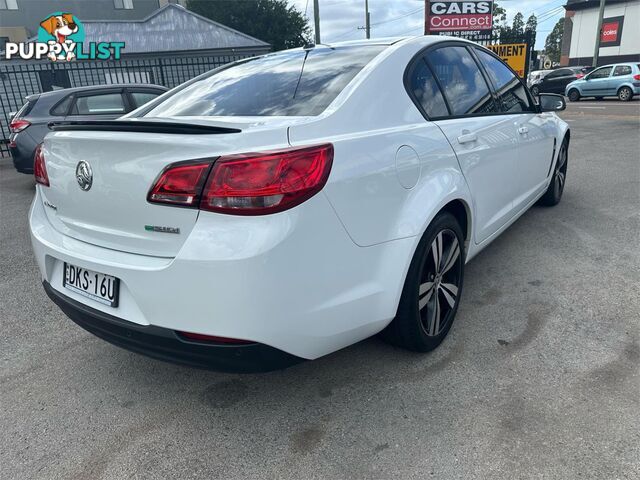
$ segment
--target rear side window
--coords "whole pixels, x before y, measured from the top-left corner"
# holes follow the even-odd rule
[[[109,93],[107,94],[103,94],[88,96],[78,97],[73,108],[72,114],[77,115],[89,115],[112,114],[125,113],[125,108],[123,98],[121,93]]]
[[[142,92],[130,92],[134,102],[136,108],[143,105],[156,98],[160,93],[146,91]]]
[[[455,47],[443,47],[428,53],[426,57],[444,91],[445,96],[454,116],[498,112],[488,86],[477,64],[465,47]]]
[[[441,92],[430,70],[423,59],[421,57],[414,66],[409,78],[409,88],[414,97],[423,108],[428,117],[433,118],[448,116],[449,114],[447,107]]]
[[[250,60],[227,68],[188,86],[147,112],[146,117],[194,116],[297,116],[320,115],[355,76],[379,53],[386,47],[369,45],[328,48],[321,47],[312,49],[281,52]]]
[[[632,69],[631,66],[627,65],[620,65],[615,67],[613,74],[613,76],[621,76],[628,75],[632,73]]]
[[[73,96],[69,95],[54,107],[51,111],[51,115],[60,116],[66,116],[73,98]]]
[[[516,113],[533,111],[533,107],[530,102],[524,86],[516,76],[499,60],[485,51],[480,49],[475,50],[488,75],[495,89],[496,93],[504,111]]]

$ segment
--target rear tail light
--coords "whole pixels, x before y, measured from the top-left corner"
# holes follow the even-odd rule
[[[36,183],[49,187],[50,185],[46,167],[43,149],[43,145],[41,142],[36,148],[34,156],[34,175]]]
[[[634,80],[640,81],[640,74],[637,74],[633,76]]]
[[[23,119],[15,118],[10,122],[9,128],[12,133],[17,133],[22,131],[31,125],[32,124],[28,121]]]
[[[576,79],[580,79],[584,77],[585,75],[583,73],[579,73],[577,74],[576,75]]]
[[[238,345],[244,345],[256,343],[244,340],[215,336],[186,332],[178,331],[176,332],[179,336],[189,340],[201,342],[206,342],[219,344]]]
[[[260,153],[227,156],[219,158],[209,170],[210,163],[170,166],[160,177],[149,193],[148,200],[152,202],[195,207],[205,210],[221,213],[241,215],[262,215],[283,211],[302,203],[320,191],[326,183],[331,169],[333,158],[333,147],[330,143],[324,145]]]
[[[163,203],[188,207],[197,207],[200,199],[200,194],[210,168],[210,163],[192,163],[190,164],[177,164],[166,169],[160,176],[151,190],[148,195],[148,201],[155,203]]]

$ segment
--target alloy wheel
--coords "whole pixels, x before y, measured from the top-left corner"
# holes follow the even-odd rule
[[[566,177],[567,165],[567,160],[568,154],[566,142],[563,142],[561,149],[558,155],[558,159],[554,175],[554,193],[557,199],[562,195],[564,189]]]
[[[628,88],[624,87],[619,91],[618,96],[618,98],[622,101],[627,101],[629,100],[631,95],[631,91]]]
[[[462,256],[459,242],[455,233],[449,229],[443,229],[436,235],[426,256],[422,271],[418,297],[418,304],[422,327],[427,336],[436,336],[445,329],[452,320],[459,294],[462,264]]]

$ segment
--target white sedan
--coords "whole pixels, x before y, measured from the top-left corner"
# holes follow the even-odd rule
[[[264,371],[323,356],[380,332],[390,342],[423,353],[439,346],[451,328],[461,298],[465,265],[536,202],[549,206],[559,203],[565,183],[570,130],[552,111],[566,107],[561,96],[541,95],[537,103],[511,69],[489,50],[461,39],[425,37],[310,46],[240,61],[203,74],[117,121],[64,122],[54,125],[35,158],[36,193],[29,217],[33,246],[47,294],[75,323],[109,342],[157,358],[227,371]]]

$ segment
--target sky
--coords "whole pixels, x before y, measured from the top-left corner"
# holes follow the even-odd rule
[[[369,9],[371,16],[371,38],[395,36],[422,35],[424,26],[424,0],[369,0]],[[364,0],[319,0],[321,40],[327,43],[365,38],[365,31],[357,29],[364,26]],[[518,11],[522,12],[526,20],[533,12],[539,17],[538,32],[535,49],[543,48],[545,39],[559,18],[565,16],[562,7],[567,0],[498,0],[498,4],[507,10],[509,24]],[[306,12],[313,28],[313,0],[289,0],[301,12]]]

